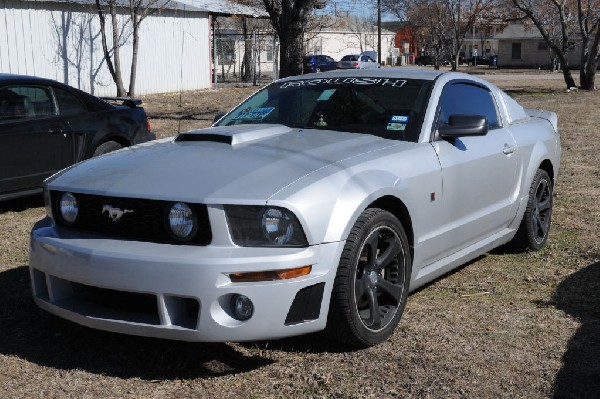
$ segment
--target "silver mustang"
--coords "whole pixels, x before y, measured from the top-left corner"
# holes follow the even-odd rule
[[[179,134],[174,138],[148,143],[96,158],[59,172],[44,183],[48,217],[36,224],[31,234],[30,270],[34,300],[40,307],[59,316],[90,327],[129,334],[190,341],[242,341],[276,338],[324,330],[329,336],[353,345],[368,346],[387,340],[399,323],[409,292],[505,242],[520,250],[539,250],[547,241],[551,221],[552,197],[561,159],[556,113],[524,108],[496,87],[476,77],[461,73],[399,69],[368,71],[341,71],[281,79],[262,89],[206,129]]]

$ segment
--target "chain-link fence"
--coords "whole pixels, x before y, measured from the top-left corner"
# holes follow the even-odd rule
[[[266,84],[278,78],[279,54],[279,43],[276,36],[269,34],[258,34],[254,33],[246,36],[239,34],[217,34],[215,38],[213,59],[214,71],[213,78],[218,83],[239,83]]]

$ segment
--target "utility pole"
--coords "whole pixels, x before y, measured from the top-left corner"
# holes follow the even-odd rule
[[[378,63],[381,65],[381,0],[377,0],[377,32],[378,36],[377,43]]]

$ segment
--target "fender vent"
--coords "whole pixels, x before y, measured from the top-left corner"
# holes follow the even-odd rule
[[[325,282],[302,288],[296,295],[285,320],[285,325],[291,325],[318,319],[320,315],[320,311],[323,295]]]

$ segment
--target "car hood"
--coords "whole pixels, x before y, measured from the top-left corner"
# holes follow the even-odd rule
[[[221,204],[234,203],[263,203],[280,190],[317,170],[342,161],[396,145],[409,144],[368,135],[307,129],[293,129],[278,125],[241,125],[243,126],[210,128],[187,133],[179,138],[146,143],[89,160],[67,169],[48,179],[47,183],[50,189],[79,192],[101,195]]]

